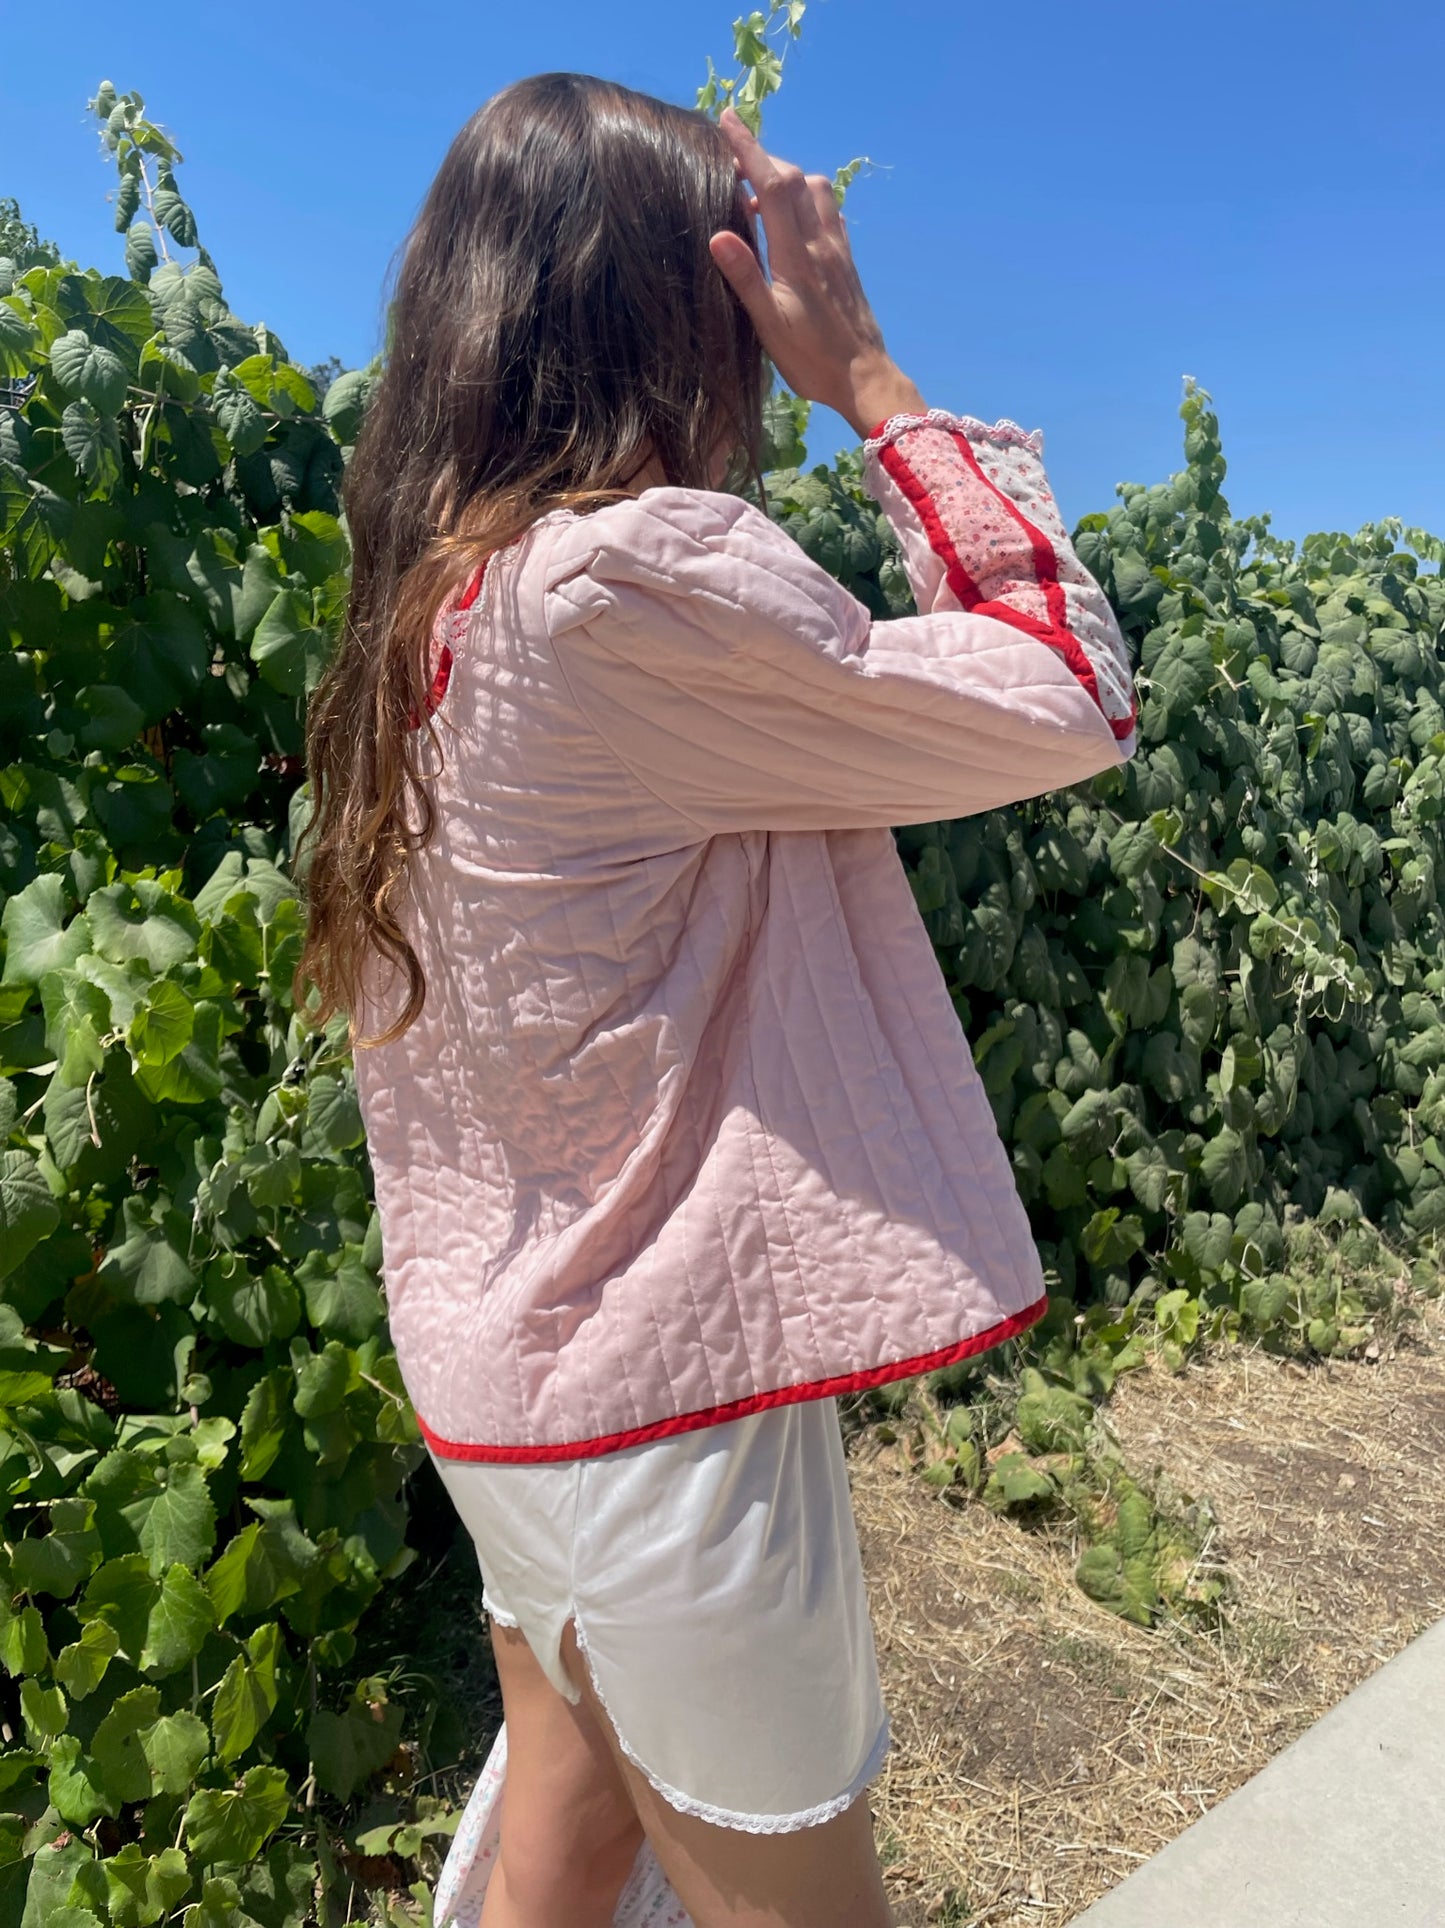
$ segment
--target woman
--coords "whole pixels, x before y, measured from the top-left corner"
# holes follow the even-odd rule
[[[1105,600],[1070,550],[1031,435],[933,411],[884,352],[828,181],[775,161],[731,113],[712,121],[581,75],[547,75],[506,89],[457,136],[422,209],[399,276],[390,351],[346,484],[356,568],[345,640],[312,717],[311,927],[305,967],[329,1011],[349,1010],[381,1219],[391,1326],[426,1442],[480,1553],[509,1740],[499,1854],[479,1912],[484,1928],[585,1928],[610,1921],[644,1836],[693,1923],[872,1928],[889,1920],[864,1793],[887,1741],[834,1400],[963,1357],[1026,1329],[1045,1309],[1041,1272],[1003,1150],[889,836],[889,825],[959,816],[1085,779],[1130,754],[1134,713],[1123,645]],[[920,615],[879,624],[724,481],[756,470],[766,356],[791,390],[837,409],[867,441],[867,480],[898,533]]]

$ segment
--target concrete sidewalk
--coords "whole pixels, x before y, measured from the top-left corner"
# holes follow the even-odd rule
[[[1076,1920],[1073,1928],[1445,1928],[1445,1621],[1440,1621],[1372,1676],[1276,1759]]]

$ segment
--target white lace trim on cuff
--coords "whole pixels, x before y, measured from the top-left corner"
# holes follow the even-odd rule
[[[1040,430],[1027,431],[1007,417],[990,426],[977,418],[937,408],[931,408],[923,413],[894,414],[863,446],[864,456],[875,456],[886,446],[910,430],[931,426],[962,432],[972,438],[984,439],[998,446],[1014,446],[1026,448],[1037,456],[1042,456],[1043,438]]]

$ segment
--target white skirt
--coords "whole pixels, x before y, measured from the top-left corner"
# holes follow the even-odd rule
[[[515,1466],[436,1459],[437,1469],[475,1543],[484,1580],[484,1605],[498,1623],[519,1628],[550,1681],[571,1702],[580,1697],[560,1657],[563,1629],[572,1621],[595,1688],[627,1757],[674,1808],[713,1824],[759,1833],[785,1832],[820,1823],[844,1811],[879,1771],[887,1746],[887,1729],[835,1401],[816,1399],[589,1459]]]

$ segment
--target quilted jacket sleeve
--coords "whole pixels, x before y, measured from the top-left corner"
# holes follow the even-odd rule
[[[966,815],[1078,782],[1133,752],[1133,696],[1124,644],[1105,598],[1070,549],[1042,470],[1037,439],[1005,423],[995,428],[938,413],[892,420],[867,444],[867,480],[899,533],[920,615],[878,622],[759,511],[734,496],[662,487],[563,525],[546,563],[546,617],[551,645],[574,699],[591,725],[652,796],[704,834],[750,829],[809,830],[889,826]]]

